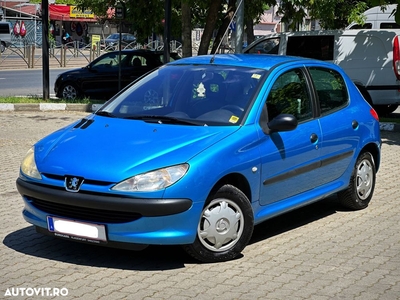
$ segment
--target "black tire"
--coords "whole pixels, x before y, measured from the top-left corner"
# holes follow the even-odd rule
[[[358,210],[363,209],[367,207],[373,195],[375,185],[376,177],[376,170],[374,161],[372,155],[368,152],[363,152],[358,158],[353,171],[348,188],[345,190],[338,193],[338,197],[341,204],[347,208],[354,210]]]
[[[393,112],[398,108],[398,105],[396,104],[393,104],[389,105],[378,105],[374,106],[375,111],[377,112],[379,116],[385,116],[392,113]]]
[[[0,51],[2,54],[5,50],[6,46],[4,42],[1,42],[0,45]]]
[[[237,257],[249,242],[254,228],[254,218],[252,209],[249,201],[245,194],[235,187],[231,185],[223,185],[215,194],[212,198],[207,201],[203,210],[201,216],[198,226],[196,239],[193,244],[184,246],[185,251],[197,260],[204,262],[220,262],[230,260]]]
[[[69,83],[65,84],[64,84],[61,90],[61,95],[63,99],[70,100],[74,100],[79,98],[80,96],[79,90],[78,89],[75,84]]]
[[[377,105],[375,105],[372,103],[372,99],[365,87],[358,85],[356,85],[362,95],[367,102],[372,106],[379,116],[385,116],[393,112],[398,108],[398,104]]]

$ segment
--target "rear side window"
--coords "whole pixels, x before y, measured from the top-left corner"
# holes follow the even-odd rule
[[[318,98],[321,114],[322,115],[326,115],[338,110],[346,106],[347,106],[349,97],[348,96],[347,88],[345,82],[343,78],[339,73],[335,71],[330,69],[320,68],[310,68],[309,71],[315,87]]]
[[[334,46],[334,35],[330,36],[292,36],[288,37],[287,50],[287,55],[298,56],[317,59],[322,60],[333,60]]]

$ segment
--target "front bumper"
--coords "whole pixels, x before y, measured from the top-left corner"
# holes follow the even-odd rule
[[[126,243],[148,245],[152,244],[167,245],[189,244],[194,242],[196,235],[198,222],[204,203],[195,203],[188,199],[140,199],[100,194],[73,193],[60,189],[43,186],[27,182],[18,178],[17,183],[17,188],[23,198],[25,205],[23,212],[24,219],[37,227],[38,232],[55,235],[48,231],[47,218],[49,216],[105,225],[108,244],[114,248],[113,244]]]
[[[188,210],[192,205],[191,199],[139,199],[113,195],[86,193],[74,193],[61,189],[30,183],[18,178],[16,182],[17,188],[20,194],[24,196],[53,204],[71,206],[84,209],[99,209],[108,211],[129,212],[143,216],[163,216],[177,214]]]

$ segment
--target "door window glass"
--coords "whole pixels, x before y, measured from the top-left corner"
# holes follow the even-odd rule
[[[300,69],[295,69],[281,75],[274,83],[266,102],[268,114],[268,120],[271,120],[280,114],[292,114],[297,118],[298,122],[302,122],[312,118],[312,105],[311,98],[308,91],[307,84],[304,74]]]

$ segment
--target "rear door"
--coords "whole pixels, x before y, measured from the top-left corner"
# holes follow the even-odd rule
[[[349,97],[346,84],[342,76],[337,72],[333,70],[319,67],[310,67],[308,70],[313,82],[316,92],[318,100],[320,117],[319,120],[322,133],[322,137],[320,143],[321,166],[319,171],[320,176],[318,181],[320,185],[331,182],[339,178],[346,170],[354,156],[354,152],[359,142],[359,138],[356,132],[358,128],[357,116],[352,113],[349,104]]]

